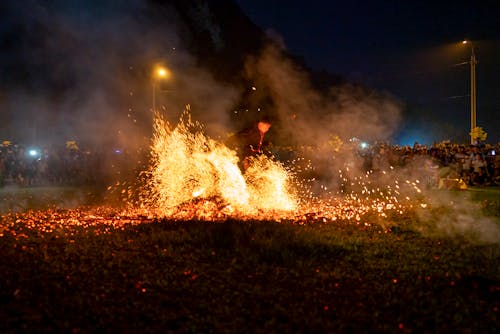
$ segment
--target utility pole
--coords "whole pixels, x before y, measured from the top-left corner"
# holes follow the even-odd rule
[[[471,105],[471,144],[474,144],[474,140],[473,131],[476,127],[477,126],[476,121],[476,65],[477,63],[474,51],[474,47],[472,45],[471,50],[470,66],[471,78],[470,77],[471,82],[470,84],[471,90],[471,94],[470,92],[471,97],[470,101]]]
[[[154,70],[153,75],[153,85],[152,98],[153,96],[152,105],[153,113],[157,112],[156,111],[156,87],[160,79],[167,79],[170,75],[170,71],[166,68],[161,66],[157,66]]]
[[[461,44],[471,44],[471,55],[469,63],[470,65],[470,143],[475,145],[474,134],[474,130],[477,126],[476,111],[476,67],[477,61],[475,55],[474,49],[474,45],[470,41],[464,40]]]

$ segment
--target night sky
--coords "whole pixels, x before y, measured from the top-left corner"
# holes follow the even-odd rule
[[[0,140],[13,139],[38,141],[48,137],[81,140],[87,137],[99,143],[105,140],[113,141],[117,133],[127,141],[131,132],[138,133],[141,123],[149,130],[151,97],[151,83],[130,79],[144,77],[152,60],[171,58],[179,79],[187,84],[164,98],[171,103],[175,100],[180,104],[203,102],[203,111],[195,106],[192,110],[201,112],[203,122],[213,126],[225,125],[227,117],[220,112],[230,110],[239,93],[238,88],[219,83],[203,69],[196,67],[196,61],[183,44],[182,29],[173,12],[157,11],[156,2],[143,0],[103,1],[27,0],[19,1],[0,1]],[[448,139],[467,143],[470,122],[469,65],[453,66],[470,60],[471,48],[460,43],[465,38],[473,41],[477,58],[477,122],[488,134],[488,143],[500,142],[500,4],[499,0],[471,1],[370,1],[285,1],[235,0],[253,22],[282,44],[289,53],[304,59],[308,67],[341,75],[347,80],[389,95],[402,106],[402,118],[396,122],[395,117],[384,120],[392,131],[397,125],[399,133],[391,137],[400,144],[427,143]],[[304,114],[324,108],[333,119],[356,114],[352,109],[338,110],[333,101],[306,100],[312,95],[302,93],[305,86],[288,86],[282,82],[274,82],[273,91],[282,98],[281,109],[286,112],[295,106],[321,106]],[[280,72],[270,74],[273,69],[285,72],[286,62],[281,59],[273,59],[269,68],[254,72],[272,82]],[[210,10],[198,12],[207,15],[201,23],[209,23],[210,33],[219,32],[216,22],[211,22]],[[379,100],[376,110],[380,112],[385,102]],[[297,101],[298,93],[304,96],[303,101]],[[192,2],[203,9],[202,2]],[[360,105],[371,105],[366,99]],[[142,141],[147,133],[139,136]]]
[[[302,56],[310,67],[319,70],[323,69],[340,74],[350,80],[375,89],[388,92],[405,104],[408,116],[406,127],[409,131],[401,136],[402,141],[418,140],[425,142],[434,139],[424,133],[439,131],[440,126],[448,128],[450,124],[467,133],[470,122],[469,65],[452,66],[470,59],[471,50],[459,42],[465,39],[474,41],[476,55],[479,62],[477,66],[477,122],[489,135],[488,142],[500,142],[500,63],[500,1],[311,1],[306,4],[301,1],[284,1],[238,0],[239,4],[255,23],[282,41],[288,51],[298,56]]]

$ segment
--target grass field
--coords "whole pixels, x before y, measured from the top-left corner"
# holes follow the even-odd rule
[[[5,213],[10,211],[19,212],[30,210],[40,210],[55,207],[68,209],[83,205],[91,205],[98,204],[102,199],[103,190],[95,187],[85,186],[86,187],[66,186],[49,186],[21,187],[14,185],[8,185],[10,186],[0,187],[0,213]]]
[[[416,211],[409,210],[402,215],[390,215],[382,222],[374,215],[364,216],[361,221],[324,222],[320,219],[281,222],[228,220],[223,222],[174,221],[141,216],[125,216],[110,208],[58,209],[49,200],[49,209],[39,212],[12,213],[2,216],[0,246],[0,333],[51,332],[93,333],[97,332],[196,333],[495,333],[499,331],[500,299],[500,250],[498,240],[485,242],[476,238],[473,230],[445,231],[433,228],[433,220],[450,213],[448,208],[435,208],[430,221],[424,221]],[[471,215],[486,215],[484,222],[498,228],[500,201],[497,189],[451,193],[452,198],[468,195],[479,205],[481,211]],[[34,195],[32,205],[37,208],[45,208],[46,201],[37,202]],[[71,192],[68,188],[61,198],[69,200]],[[4,198],[15,198],[3,191]]]

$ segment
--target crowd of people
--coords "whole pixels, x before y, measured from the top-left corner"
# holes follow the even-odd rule
[[[99,151],[80,150],[75,143],[70,143],[65,146],[46,149],[32,149],[19,145],[4,142],[0,147],[0,186],[15,184],[21,186],[102,184],[111,180],[114,176],[127,173],[131,162],[127,153],[119,150]],[[412,146],[401,146],[385,144],[376,144],[360,148],[358,153],[365,169],[374,171],[386,169],[390,166],[394,168],[406,166],[417,158],[423,158],[433,164],[436,174],[436,186],[442,186],[462,184],[469,186],[500,186],[500,158],[497,154],[500,150],[500,144],[494,145],[465,145],[443,142],[429,146],[416,144]]]
[[[375,170],[383,168],[383,164],[395,167],[404,166],[419,157],[426,157],[436,171],[436,185],[439,187],[456,187],[460,184],[468,186],[500,186],[500,158],[497,154],[500,150],[500,144],[495,145],[483,144],[475,145],[453,144],[449,142],[442,142],[429,146],[416,144],[412,146],[392,146],[383,144],[375,145],[367,156],[370,169]]]
[[[4,141],[0,146],[0,186],[10,185],[25,186],[72,185],[76,186],[104,184],[112,179],[113,174],[119,174],[127,161],[126,153],[118,150],[112,150],[111,152],[101,151],[80,150],[75,142],[69,142],[65,145],[51,147],[42,149],[38,148],[32,148]]]

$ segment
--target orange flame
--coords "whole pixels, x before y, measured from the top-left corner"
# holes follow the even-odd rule
[[[159,114],[155,114],[154,125],[154,133],[152,147],[152,165],[148,191],[141,197],[154,206],[160,215],[168,216],[177,215],[180,206],[196,199],[202,199],[221,198],[225,203],[224,210],[226,214],[236,214],[250,215],[264,211],[275,210],[290,211],[296,207],[297,201],[293,195],[289,172],[279,163],[263,156],[252,160],[252,164],[244,176],[238,166],[238,158],[235,152],[223,144],[212,139],[205,135],[200,124],[191,120],[189,105],[187,106],[176,127],[172,128]],[[221,211],[220,207],[215,205],[214,210]],[[213,216],[218,216],[218,212],[214,212]]]
[[[146,186],[141,188],[140,205],[134,208],[159,216],[177,219],[223,220],[229,217],[234,217],[242,220],[251,219],[258,219],[306,221],[313,217],[327,221],[349,220],[358,224],[363,216],[372,213],[384,219],[389,213],[402,214],[409,208],[421,203],[422,196],[418,180],[401,182],[392,168],[389,172],[376,175],[371,171],[363,175],[352,175],[347,168],[339,171],[339,178],[346,186],[335,194],[327,190],[327,186],[320,186],[326,196],[317,197],[311,193],[306,180],[299,180],[292,171],[273,159],[263,155],[250,158],[248,167],[243,174],[239,167],[237,154],[222,143],[205,136],[201,123],[191,121],[189,105],[181,116],[177,125],[173,127],[157,113],[154,119],[154,132],[151,148],[152,160],[151,169],[145,172]],[[420,208],[426,208],[425,204]]]

